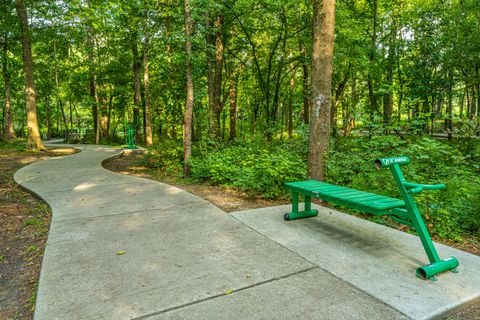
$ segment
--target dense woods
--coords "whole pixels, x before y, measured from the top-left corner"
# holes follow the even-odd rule
[[[126,1],[25,1],[31,32],[39,125],[43,136],[62,135],[85,130],[94,136],[97,132],[101,141],[121,136],[125,122],[135,122],[139,142],[153,139],[155,143],[181,135],[186,93],[185,52],[184,8],[182,3],[164,0]],[[354,129],[383,126],[383,130],[398,134],[409,131],[436,132],[453,132],[462,123],[478,118],[480,98],[478,1],[384,1],[341,1],[337,3],[334,64],[332,83],[331,120],[334,135],[350,135]],[[260,132],[267,139],[291,136],[309,120],[312,73],[313,3],[306,1],[297,3],[272,1],[198,1],[191,2],[192,76],[196,90],[192,125],[195,141],[208,138],[218,142]],[[14,1],[2,0],[2,71],[3,75],[1,124],[3,136],[24,136],[27,130],[22,68],[22,44],[25,32],[22,11],[17,15]]]
[[[452,236],[451,230],[480,230],[480,149],[477,137],[480,131],[480,2],[476,0],[427,1],[411,0],[332,0],[316,1],[186,0],[182,2],[167,0],[75,0],[69,1],[1,0],[1,33],[0,37],[3,81],[1,92],[0,135],[6,140],[34,133],[30,124],[35,107],[41,138],[63,137],[72,142],[123,144],[128,123],[135,125],[137,143],[151,147],[146,164],[175,175],[183,174],[212,183],[227,184],[269,197],[280,196],[284,181],[304,179],[307,175],[361,188],[393,193],[378,177],[372,180],[371,160],[376,156],[406,154],[429,165],[411,170],[419,180],[441,180],[454,186],[437,198],[438,208],[430,216],[450,227],[439,230]],[[31,58],[26,48],[28,37],[31,41]],[[41,143],[28,141],[33,146],[41,149]]]

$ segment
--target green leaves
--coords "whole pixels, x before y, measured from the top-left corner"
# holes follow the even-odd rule
[[[426,137],[412,138],[408,141],[394,136],[373,136],[370,141],[362,137],[345,139],[338,142],[337,149],[332,153],[328,166],[328,181],[333,183],[388,196],[398,197],[398,191],[388,170],[375,171],[372,160],[378,157],[401,155],[408,156],[412,162],[403,168],[406,180],[415,182],[431,184],[436,183],[444,183],[448,186],[444,191],[423,193],[416,196],[417,201],[422,213],[429,213],[424,217],[432,233],[444,238],[457,239],[462,232],[480,233],[480,176],[474,162],[462,152],[462,144],[457,143],[451,144]]]
[[[289,145],[280,143],[269,145],[256,140],[255,143],[248,143],[231,145],[213,151],[204,158],[194,157],[191,163],[193,177],[203,181],[207,181],[214,184],[220,184],[236,187],[253,195],[259,195],[269,198],[282,197],[286,195],[284,185],[287,182],[305,179],[306,167],[306,145],[302,146],[300,152]]]

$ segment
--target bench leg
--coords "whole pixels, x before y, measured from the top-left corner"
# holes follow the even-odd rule
[[[283,216],[286,221],[298,219],[313,217],[318,215],[318,211],[315,209],[311,210],[311,196],[305,196],[305,207],[303,211],[299,211],[299,196],[298,192],[292,192],[292,212],[288,213]]]
[[[409,216],[409,218],[419,237],[429,260],[430,264],[418,268],[416,271],[417,276],[423,279],[430,279],[435,280],[437,274],[449,270],[453,272],[458,272],[457,268],[459,264],[458,260],[454,257],[441,260],[438,255],[429,233],[421,216],[413,196],[407,190],[403,183],[404,178],[399,166],[396,164],[390,168],[403,199]]]

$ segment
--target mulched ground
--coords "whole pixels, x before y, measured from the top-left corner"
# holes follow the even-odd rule
[[[24,191],[13,181],[13,174],[20,168],[36,161],[50,157],[62,156],[77,152],[73,148],[49,148],[44,152],[28,152],[19,147],[10,147],[1,146],[0,151],[0,280],[0,320],[15,319],[32,319],[40,267],[49,228],[51,213],[48,205]]]

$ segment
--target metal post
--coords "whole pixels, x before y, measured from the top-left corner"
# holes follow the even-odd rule
[[[394,165],[390,167],[392,173],[398,188],[404,201],[411,220],[416,231],[420,239],[428,257],[430,263],[438,262],[440,259],[435,248],[428,231],[421,216],[417,206],[412,195],[408,191],[402,182],[405,182],[402,172],[398,164],[394,164]]]

